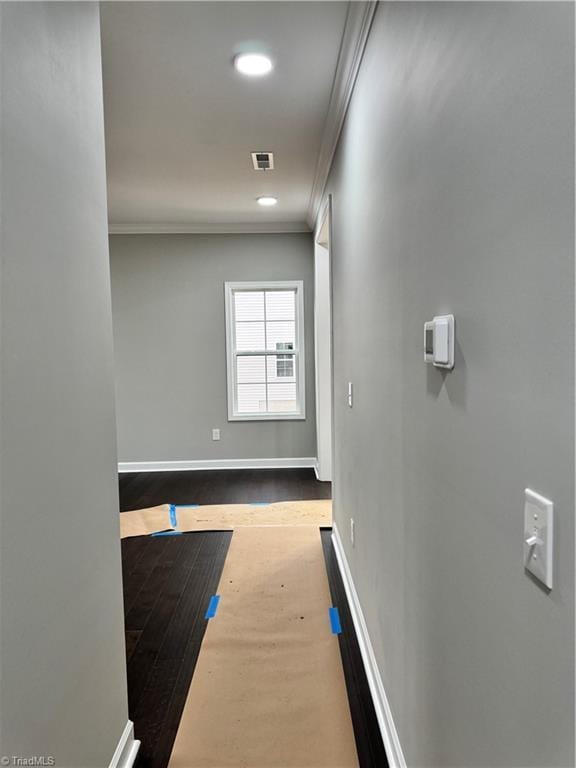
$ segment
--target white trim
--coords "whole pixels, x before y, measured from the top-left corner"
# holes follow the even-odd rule
[[[358,74],[376,8],[377,2],[371,0],[367,2],[350,2],[341,44],[322,140],[308,207],[307,221],[312,230],[317,219],[327,180]]]
[[[319,469],[320,464],[318,459],[316,459],[313,467],[316,479],[319,482],[331,482],[331,478],[324,478],[320,476]]]
[[[244,414],[228,414],[227,421],[232,422],[281,421],[302,421],[306,420],[305,413],[300,412],[296,413],[286,412],[287,413],[279,412],[277,413],[258,413],[242,415]]]
[[[391,708],[387,698],[360,603],[337,528],[334,523],[332,538],[335,552],[352,617],[368,681],[390,768],[406,768],[406,763],[393,719]]]
[[[330,193],[322,203],[314,235],[314,319],[315,367],[316,431],[317,435],[318,479],[324,481],[332,481],[333,453],[332,427],[333,423],[332,327],[331,224],[332,197]]]
[[[318,216],[314,230],[314,239],[315,243],[329,249],[331,230],[330,222],[331,210],[331,194],[329,194],[324,198],[323,198],[319,207]],[[327,239],[325,240],[321,239],[323,229],[326,222],[328,222],[327,233]]]
[[[310,233],[311,229],[307,222],[301,221],[291,222],[234,223],[174,224],[160,223],[127,223],[109,224],[109,235],[158,234],[269,234]]]
[[[299,279],[289,281],[241,281],[225,282],[225,314],[226,336],[228,421],[272,421],[305,420],[306,414],[305,344],[304,313],[304,283]],[[277,350],[255,350],[240,353],[236,351],[233,294],[237,291],[268,291],[270,290],[290,290],[295,292],[295,349],[290,351],[294,356],[297,367],[296,386],[297,410],[293,412],[280,413],[238,413],[236,399],[236,365],[237,357],[246,354],[262,356],[276,356]]]
[[[133,722],[129,720],[126,725],[115,751],[108,768],[130,768],[134,765],[141,741],[134,739]]]
[[[203,470],[254,469],[303,468],[314,468],[318,459],[314,457],[295,457],[293,458],[270,458],[236,459],[188,460],[164,461],[152,461],[118,462],[118,469],[119,473],[130,472],[188,471]]]

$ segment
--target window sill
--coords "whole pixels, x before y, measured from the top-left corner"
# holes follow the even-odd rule
[[[301,421],[307,419],[304,413],[297,414],[291,413],[284,414],[281,413],[277,414],[236,414],[228,415],[228,422],[237,421]]]

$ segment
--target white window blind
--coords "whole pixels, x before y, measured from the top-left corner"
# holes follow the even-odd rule
[[[304,386],[304,350],[303,287],[301,281],[266,283],[226,283],[227,362],[228,366],[228,407],[230,420],[297,419],[305,417]]]

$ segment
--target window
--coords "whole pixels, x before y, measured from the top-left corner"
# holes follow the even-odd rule
[[[299,281],[266,283],[225,283],[228,381],[228,420],[305,419],[303,283]]]
[[[279,378],[290,378],[294,376],[294,360],[292,355],[277,355],[276,358],[277,363],[276,366],[276,376]],[[294,345],[290,342],[286,343],[279,342],[275,345],[277,350],[292,350]]]

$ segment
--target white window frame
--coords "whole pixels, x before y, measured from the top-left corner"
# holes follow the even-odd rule
[[[304,292],[303,281],[253,281],[249,282],[225,282],[225,305],[228,405],[228,421],[269,421],[302,420],[306,419],[305,408],[305,391],[306,387],[305,370]],[[296,391],[297,411],[285,413],[238,413],[237,408],[236,375],[236,357],[248,355],[269,357],[279,355],[278,350],[253,350],[237,352],[235,342],[235,326],[234,293],[238,291],[271,291],[273,290],[294,290],[296,294],[295,299],[295,349],[289,352],[294,355],[294,363],[296,375]]]

